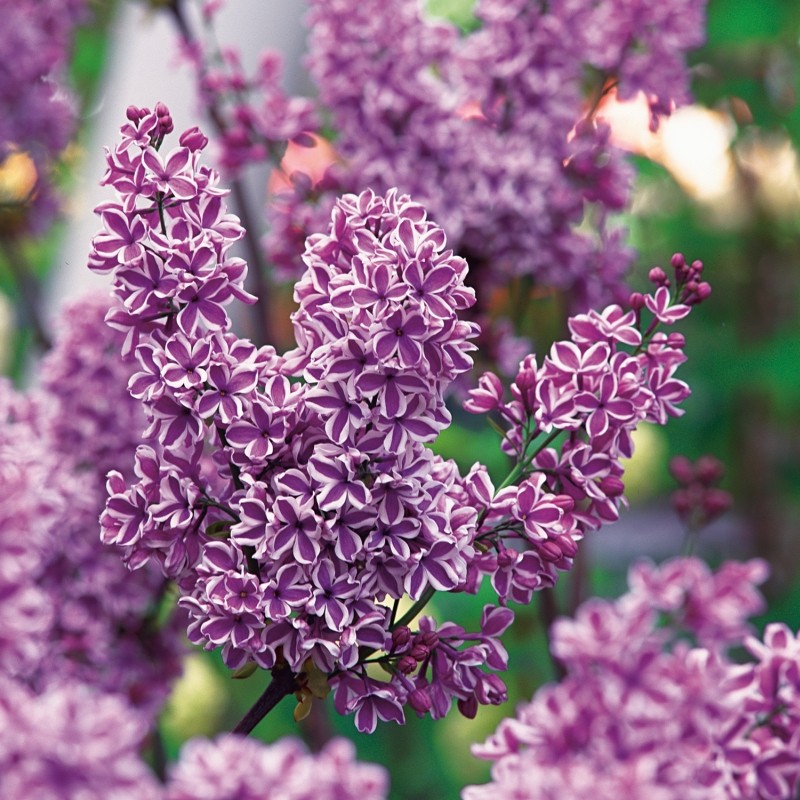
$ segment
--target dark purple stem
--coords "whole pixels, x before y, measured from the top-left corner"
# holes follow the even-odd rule
[[[286,667],[272,669],[272,679],[262,694],[235,727],[232,732],[236,734],[249,735],[261,721],[281,700],[294,692],[298,687],[295,675]]]

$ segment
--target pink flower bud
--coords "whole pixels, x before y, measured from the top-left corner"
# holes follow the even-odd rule
[[[673,457],[669,463],[669,470],[674,479],[680,484],[687,485],[694,480],[694,468],[690,460],[686,456],[681,455]]]
[[[599,485],[601,490],[607,497],[614,498],[621,496],[624,492],[625,488],[624,483],[618,476],[609,475],[602,479]]]
[[[715,488],[705,491],[702,502],[702,510],[707,522],[711,521],[727,511],[732,506],[733,500],[731,495],[726,491]]]
[[[557,543],[564,557],[568,558],[572,558],[576,555],[578,548],[577,542],[569,536],[564,535],[557,537]]]
[[[423,645],[431,649],[435,648],[438,645],[439,639],[438,633],[434,631],[430,631],[418,636],[417,641]]]
[[[415,644],[411,649],[409,655],[417,661],[420,662],[424,660],[429,656],[430,652],[429,648],[422,644]]]
[[[705,486],[709,487],[717,483],[724,475],[724,466],[719,460],[710,455],[706,455],[697,460],[695,467],[695,473],[698,480]]]
[[[671,258],[671,265],[676,269],[680,268],[685,267],[686,263],[685,256],[681,253],[675,253]]]
[[[644,295],[638,292],[634,292],[629,295],[628,304],[631,309],[635,311],[639,311],[645,306],[645,302]]]
[[[553,540],[547,540],[538,544],[538,552],[542,559],[552,562],[559,561],[563,556],[561,548]]]

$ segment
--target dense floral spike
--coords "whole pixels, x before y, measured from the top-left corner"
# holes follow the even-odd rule
[[[131,576],[120,562],[121,551],[105,546],[99,541],[97,519],[103,505],[104,472],[110,467],[128,467],[145,421],[140,406],[123,391],[131,370],[118,359],[122,337],[102,323],[108,300],[95,298],[75,302],[63,315],[55,347],[40,363],[38,390],[22,395],[5,394],[0,415],[4,470],[0,479],[4,500],[0,523],[4,590],[8,598],[2,610],[10,616],[2,631],[10,638],[0,649],[0,668],[39,689],[54,678],[78,678],[87,684],[126,695],[131,703],[156,715],[180,669],[179,658],[183,654],[177,619],[161,631],[154,615],[166,585],[158,570],[148,569]]]
[[[131,109],[122,142],[109,157],[108,182],[118,188],[119,200],[99,207],[107,230],[96,238],[92,265],[114,273],[117,307],[108,314],[111,324],[128,329],[127,343],[139,365],[129,389],[144,405],[150,423],[137,453],[133,483],[115,471],[108,476],[109,500],[101,521],[105,541],[121,546],[132,568],[154,560],[181,588],[192,642],[219,649],[231,669],[253,662],[268,670],[286,664],[309,693],[314,672],[327,675],[338,711],[353,714],[360,730],[373,730],[379,720],[403,721],[405,707],[441,718],[456,701],[463,714],[473,715],[479,703],[503,703],[506,688],[495,674],[507,666],[499,638],[514,618],[509,608],[486,606],[478,634],[425,617],[408,627],[436,591],[476,591],[487,574],[501,602],[529,602],[534,591],[554,585],[559,569],[568,569],[583,533],[616,516],[624,489],[618,457],[631,454],[631,432],[642,419],[665,423],[689,390],[672,375],[683,359],[682,337],[656,330],[688,314],[700,267],[676,264],[676,296],[659,282],[654,296],[634,296],[629,312],[615,306],[572,319],[573,341],[557,343],[540,368],[532,355],[524,360],[509,402],[503,402],[500,379],[488,374],[471,398],[472,410],[498,412],[508,428],[503,445],[517,464],[498,493],[480,464],[465,477],[426,447],[451,420],[443,399],[448,385],[470,368],[476,325],[457,318],[475,299],[464,283],[466,263],[446,247],[444,234],[420,206],[395,190],[346,195],[334,207],[328,233],[309,236],[293,319],[298,347],[281,357],[230,334],[225,302],[240,296],[244,265],[226,269],[225,249],[242,231],[221,202],[215,174],[179,148],[164,160],[158,152],[171,121],[163,106],[153,114]],[[366,670],[365,659],[387,666],[389,677],[380,681]],[[406,596],[415,603],[408,615],[398,616],[398,605]],[[643,332],[641,309],[646,307],[654,319]],[[146,287],[152,298],[140,303],[139,287]]]
[[[746,635],[745,617],[762,610],[763,601],[755,587],[767,577],[764,563],[727,564],[716,574],[694,559],[677,559],[660,567],[639,564],[631,575],[631,591],[615,602],[592,600],[579,609],[576,619],[558,621],[553,632],[553,652],[568,669],[562,683],[544,687],[511,719],[505,720],[484,745],[474,748],[475,755],[495,761],[492,784],[463,791],[464,800],[512,796],[526,800],[552,800],[563,797],[627,797],[786,800],[795,796],[800,770],[796,747],[800,726],[800,643],[783,624],[768,625],[763,641]],[[725,647],[744,643],[755,660],[742,666],[728,659]],[[685,640],[686,632],[698,636],[695,648]],[[666,627],[658,627],[659,612],[667,617]],[[744,602],[731,602],[732,593]]]
[[[623,3],[617,1],[540,3],[486,0],[475,5],[478,29],[464,36],[444,21],[427,18],[417,0],[314,1],[306,23],[310,31],[309,67],[334,126],[339,160],[317,185],[300,170],[271,206],[272,230],[267,240],[271,257],[286,269],[298,263],[297,231],[313,232],[323,222],[337,193],[369,186],[380,192],[396,185],[426,206],[457,252],[469,258],[478,287],[516,275],[532,276],[538,283],[568,290],[574,309],[618,298],[631,256],[618,232],[608,229],[606,217],[628,203],[631,169],[610,142],[608,126],[593,117],[599,97],[613,84],[625,99],[642,90],[649,99],[654,122],[688,97],[685,52],[703,42],[704,4],[701,0]],[[576,230],[590,203],[594,208],[594,237]],[[596,97],[585,96],[586,66],[596,71]]]
[[[540,365],[532,354],[522,361],[508,401],[497,374],[485,373],[465,403],[467,411],[492,415],[504,430],[503,449],[518,464],[513,475],[518,487],[504,487],[496,495],[487,475],[478,466],[473,470],[472,503],[481,509],[482,524],[476,537],[486,552],[473,563],[479,572],[489,574],[500,599],[526,602],[543,581],[552,586],[556,568],[568,568],[584,533],[616,520],[624,497],[622,458],[629,458],[633,451],[632,433],[641,422],[665,424],[670,417],[682,414],[680,403],[689,395],[689,387],[674,376],[684,359],[682,335],[661,330],[687,315],[696,296],[703,264],[696,262],[689,268],[682,256],[676,255],[673,293],[662,269],[652,275],[657,288],[652,296],[632,295],[626,310],[616,305],[572,317],[568,322],[572,340],[555,343]],[[643,317],[644,308],[651,316],[648,324]],[[520,543],[533,552],[520,553]],[[708,297],[708,284],[701,293]]]
[[[329,742],[319,754],[310,755],[297,740],[284,739],[270,745],[236,736],[220,736],[216,741],[192,740],[184,746],[178,763],[170,773],[165,800],[263,800],[267,797],[279,797],[283,800],[384,800],[387,793],[387,774],[381,767],[357,762],[352,744],[342,738]]]
[[[118,697],[101,693],[79,683],[63,682],[38,695],[4,676],[0,677],[0,769],[3,797],[15,800],[19,798],[35,798],[43,800],[124,800],[135,797],[139,800],[161,800],[164,793],[147,766],[139,757],[138,751],[147,731],[147,720]]]
[[[25,159],[30,159],[33,173],[29,193],[23,196],[0,196],[0,233],[6,234],[26,229],[38,231],[52,219],[56,206],[52,183],[52,169],[74,132],[76,111],[63,79],[69,58],[74,27],[83,19],[87,3],[83,0],[1,0],[0,9],[4,22],[0,38],[0,63],[4,64],[0,77],[0,173],[22,169]],[[13,179],[5,182],[6,187],[15,184]]]

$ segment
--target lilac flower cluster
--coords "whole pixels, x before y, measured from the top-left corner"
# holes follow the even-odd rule
[[[747,634],[746,618],[764,606],[756,587],[767,576],[764,563],[726,564],[715,574],[695,559],[676,559],[659,568],[645,563],[633,568],[629,593],[615,601],[591,600],[579,609],[576,620],[559,620],[553,628],[552,651],[568,670],[561,683],[544,687],[511,719],[504,720],[484,745],[474,748],[475,755],[495,761],[490,785],[465,789],[463,800],[511,796],[528,800],[563,797],[621,797],[786,800],[796,795],[800,770],[797,748],[800,734],[800,641],[782,624],[767,625],[763,641]],[[729,659],[725,646],[743,643],[754,660],[742,666]],[[686,640],[687,633],[697,641],[696,647]],[[659,613],[667,622],[659,627]]]
[[[119,697],[102,693],[78,683],[63,681],[37,695],[19,683],[0,675],[0,785],[3,797],[12,800],[35,798],[43,800],[126,800],[134,797],[138,800],[162,800],[161,788],[147,766],[139,757],[138,750],[147,731],[147,721]]]
[[[314,0],[306,23],[310,31],[308,65],[336,132],[335,145],[344,162],[313,190],[301,174],[294,179],[294,194],[280,194],[270,208],[272,230],[267,239],[270,256],[291,259],[279,266],[296,272],[299,252],[287,246],[322,223],[337,193],[371,187],[380,192],[394,185],[422,202],[446,232],[453,248],[470,261],[480,293],[512,276],[529,275],[540,284],[568,290],[571,304],[580,310],[619,297],[632,253],[605,220],[628,203],[631,168],[609,141],[609,126],[594,117],[595,105],[607,87],[618,85],[622,98],[644,91],[650,100],[654,123],[688,97],[685,53],[704,41],[704,1],[696,0],[669,2],[588,2],[530,3],[525,0],[487,0],[476,5],[477,30],[464,36],[445,21],[429,19],[415,0],[393,0],[389,11],[384,0]],[[596,70],[596,96],[587,99],[584,88],[587,65]],[[594,236],[576,230],[589,206],[593,206]]]
[[[673,507],[679,517],[690,530],[695,531],[709,524],[731,507],[733,499],[729,492],[717,487],[724,475],[724,465],[711,455],[700,457],[694,464],[683,456],[677,456],[670,461],[669,468],[672,475],[679,484],[679,488],[672,493],[671,499]]]
[[[158,570],[149,569],[131,576],[121,562],[121,553],[99,542],[97,519],[104,503],[104,470],[130,462],[144,419],[140,406],[124,390],[131,368],[118,360],[121,337],[102,323],[108,301],[97,298],[78,302],[66,310],[56,345],[40,364],[37,389],[17,396],[4,386],[0,425],[4,467],[0,482],[4,498],[0,522],[0,570],[4,596],[0,669],[40,690],[54,678],[77,678],[88,684],[123,694],[135,705],[156,715],[179,668],[182,650],[177,619],[161,630],[155,619],[159,600],[167,585]]]
[[[496,493],[484,470],[476,466],[467,485],[471,505],[480,509],[481,524],[476,539],[483,553],[473,562],[478,573],[490,574],[493,586],[503,601],[529,602],[532,591],[555,582],[557,569],[568,569],[583,534],[617,519],[624,492],[622,459],[633,454],[632,433],[642,421],[664,425],[670,417],[682,414],[680,403],[689,395],[689,387],[674,376],[684,359],[682,334],[662,330],[689,314],[692,305],[707,297],[711,289],[701,279],[702,263],[688,265],[679,253],[673,257],[675,279],[672,293],[665,271],[655,267],[650,274],[657,288],[652,295],[631,294],[627,310],[618,305],[572,317],[568,322],[571,339],[555,343],[540,364],[533,354],[522,361],[507,401],[501,380],[493,373],[485,373],[465,403],[467,411],[494,415],[503,434],[502,448],[517,463],[512,478]]]
[[[110,472],[108,504],[101,520],[104,541],[121,546],[132,568],[154,560],[179,585],[193,643],[221,650],[229,668],[290,669],[302,698],[321,694],[314,675],[323,673],[340,712],[353,714],[360,730],[373,730],[379,719],[403,722],[405,706],[438,719],[456,702],[470,716],[480,703],[502,703],[506,694],[501,680],[483,669],[503,671],[508,659],[498,639],[514,618],[509,608],[485,607],[479,634],[425,617],[408,627],[436,591],[475,591],[488,573],[501,601],[529,602],[533,591],[555,583],[557,569],[568,569],[582,533],[615,516],[623,490],[618,456],[631,453],[630,432],[643,419],[664,423],[689,390],[672,375],[683,358],[681,336],[655,330],[684,316],[708,288],[698,289],[701,266],[676,259],[676,297],[659,275],[654,295],[630,299],[635,309],[624,313],[618,306],[572,319],[573,342],[559,343],[540,369],[532,356],[524,361],[509,403],[501,401],[498,378],[486,375],[469,402],[474,410],[497,411],[509,426],[503,445],[518,465],[496,495],[485,469],[478,464],[466,478],[426,447],[451,420],[443,396],[450,382],[470,368],[476,325],[458,318],[475,300],[465,283],[466,262],[447,249],[444,234],[420,206],[399,193],[347,195],[336,202],[328,232],[308,237],[305,276],[296,286],[295,349],[279,358],[269,346],[259,350],[231,334],[225,306],[232,298],[250,299],[241,287],[246,266],[226,253],[243,230],[225,210],[216,175],[197,160],[205,140],[193,129],[167,158],[158,153],[172,122],[163,106],[152,113],[131,108],[120,144],[108,156],[106,180],[119,196],[98,209],[106,229],[94,241],[92,268],[114,274],[116,305],[108,315],[111,324],[126,330],[126,352],[133,352],[140,368],[131,378],[129,391],[143,402],[150,423],[136,455],[135,481]],[[379,680],[366,670],[371,661],[385,666],[390,678]],[[563,456],[546,447],[564,432]],[[654,317],[646,331],[640,332],[643,307]],[[401,615],[405,597],[414,605]]]
[[[387,790],[387,775],[381,767],[356,762],[353,745],[343,739],[332,740],[320,754],[310,755],[294,740],[285,739],[271,745],[229,734],[212,741],[194,739],[184,745],[178,762],[172,765],[165,786],[158,782],[138,753],[148,731],[146,718],[117,696],[104,693],[80,683],[63,679],[40,694],[4,676],[0,676],[0,786],[5,800],[130,800],[265,800],[269,797],[297,800],[384,800]]]
[[[53,166],[73,134],[76,114],[63,79],[69,56],[74,28],[84,17],[86,0],[23,0],[19,2],[2,1],[0,8],[4,21],[0,42],[0,62],[4,66],[0,76],[0,170],[9,156],[21,150],[31,159],[36,174],[34,187],[28,197],[0,197],[0,231],[8,234],[24,229],[40,230],[52,217],[57,207],[51,183]]]
[[[353,744],[343,739],[333,739],[319,754],[309,755],[297,740],[285,739],[268,746],[254,740],[226,734],[213,741],[196,739],[187,743],[182,750],[178,764],[172,769],[164,800],[263,800],[268,797],[279,797],[283,800],[385,800],[387,789],[387,777],[384,768],[355,761]]]

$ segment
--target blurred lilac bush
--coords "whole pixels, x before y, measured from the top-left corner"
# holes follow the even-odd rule
[[[575,620],[559,619],[552,632],[552,653],[567,669],[561,683],[544,686],[482,745],[473,749],[478,756],[494,761],[492,783],[464,790],[463,800],[504,797],[538,800],[563,797],[744,798],[779,800],[795,797],[800,773],[797,726],[800,719],[800,649],[796,636],[783,624],[768,625],[762,640],[750,634],[746,619],[763,609],[763,600],[756,588],[767,576],[764,562],[726,563],[715,573],[695,558],[672,559],[659,567],[645,562],[634,565],[629,576],[629,592],[615,601],[592,599],[579,608]],[[743,664],[731,657],[730,648],[744,644],[751,659]]]

